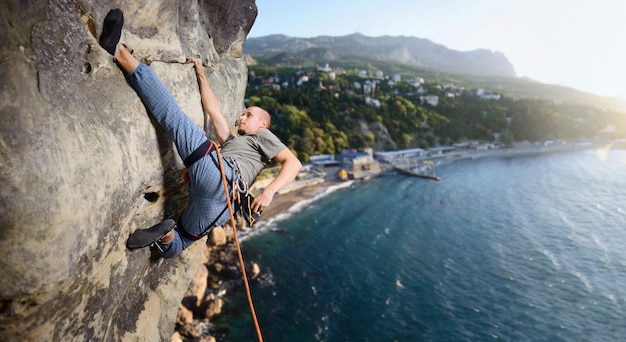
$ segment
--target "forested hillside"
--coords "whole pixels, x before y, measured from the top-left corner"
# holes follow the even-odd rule
[[[625,114],[592,106],[528,97],[515,98],[495,91],[501,87],[501,83],[485,84],[485,88],[473,88],[426,78],[399,71],[391,77],[376,75],[374,70],[357,68],[347,69],[282,67],[250,66],[247,93],[248,105],[258,105],[269,110],[273,117],[272,130],[296,152],[301,160],[306,161],[314,154],[335,154],[346,148],[357,149],[372,147],[376,150],[392,150],[418,147],[425,148],[470,140],[493,141],[504,145],[523,140],[536,141],[563,139],[586,139],[598,136],[624,137],[626,130]]]

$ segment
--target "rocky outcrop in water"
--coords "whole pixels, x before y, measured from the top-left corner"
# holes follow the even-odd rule
[[[183,166],[171,141],[151,118],[110,57],[96,42],[108,9],[119,7],[125,12],[125,41],[137,57],[148,63],[171,91],[185,112],[211,136],[210,125],[202,111],[195,76],[190,64],[182,64],[187,57],[201,57],[207,65],[207,75],[229,119],[234,122],[242,108],[247,70],[240,50],[256,15],[254,0],[232,2],[227,0],[171,1],[147,0],[119,1],[5,0],[0,5],[0,34],[3,44],[0,50],[0,152],[2,159],[0,172],[0,241],[3,247],[0,253],[0,301],[0,341],[51,340],[77,341],[96,340],[153,341],[168,340],[173,331],[179,305],[202,260],[204,239],[172,261],[158,258],[148,249],[129,251],[124,246],[129,233],[177,215],[186,205],[186,189],[180,177]]]

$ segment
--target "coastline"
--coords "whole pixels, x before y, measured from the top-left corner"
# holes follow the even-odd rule
[[[294,213],[294,208],[304,202],[308,201],[312,202],[319,198],[331,188],[334,186],[339,186],[344,185],[348,186],[353,182],[349,181],[342,181],[337,178],[336,172],[323,179],[296,187],[292,190],[276,194],[271,204],[263,212],[259,220],[258,227],[253,229],[260,229],[269,223],[274,221],[281,217],[287,217]]]
[[[331,187],[353,182],[354,181],[343,181],[338,178],[337,173],[340,167],[333,167],[325,169],[326,174],[323,180],[311,181],[295,181],[289,189],[277,194],[271,204],[263,213],[259,221],[259,226],[261,227],[287,212],[302,202],[310,200],[323,193]],[[492,158],[510,158],[520,156],[527,156],[543,154],[567,152],[590,149],[601,149],[603,145],[596,144],[584,145],[572,145],[534,146],[530,144],[520,144],[514,147],[500,148],[487,150],[459,152],[444,155],[432,156],[420,158],[420,160],[427,160],[436,162],[438,165],[464,160],[474,160]],[[376,177],[385,176],[391,172],[393,168],[387,167]]]

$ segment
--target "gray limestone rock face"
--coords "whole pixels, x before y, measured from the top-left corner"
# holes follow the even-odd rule
[[[191,64],[183,64],[187,57],[200,57],[206,65],[206,74],[230,123],[234,122],[243,108],[247,69],[240,50],[258,12],[254,0],[231,1],[227,0],[170,1],[154,0],[121,1],[5,0],[0,3],[0,150],[2,161],[0,168],[0,270],[0,340],[109,340],[154,341],[168,339],[173,331],[179,304],[200,263],[205,238],[174,259],[166,260],[157,257],[148,249],[130,251],[125,248],[126,239],[133,232],[179,214],[186,206],[187,190],[181,178],[184,167],[170,139],[150,116],[108,53],[97,44],[104,17],[111,8],[120,7],[125,13],[124,40],[137,58],[149,64],[192,120],[214,138],[210,123],[202,110],[196,78]]]

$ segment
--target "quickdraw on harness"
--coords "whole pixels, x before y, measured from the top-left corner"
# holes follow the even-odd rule
[[[234,158],[229,160],[225,159],[230,164],[233,169],[233,177],[232,186],[233,198],[235,202],[236,213],[240,213],[248,227],[253,227],[256,222],[258,221],[261,214],[252,210],[252,203],[256,197],[249,191],[248,185],[242,177],[239,166]]]
[[[198,160],[207,155],[215,148],[217,158],[217,162],[212,154],[211,157],[218,167],[220,171],[227,204],[224,210],[228,209],[230,216],[230,220],[237,249],[239,261],[247,296],[248,301],[259,342],[263,341],[262,335],[255,311],[247,278],[244,261],[239,242],[236,225],[234,212],[231,200],[239,202],[239,209],[249,225],[252,226],[258,219],[259,213],[252,214],[251,204],[255,197],[249,192],[247,183],[242,179],[236,161],[232,158],[227,161],[233,170],[232,181],[232,197],[229,191],[227,178],[224,170],[222,157],[220,151],[215,142],[208,140],[185,159],[184,163],[187,168],[182,178],[189,184],[188,173],[187,169]],[[212,228],[216,222],[213,222],[207,229]],[[241,199],[241,194],[245,194],[243,202]],[[224,211],[217,216],[221,217]],[[246,218],[246,211],[248,216]]]

